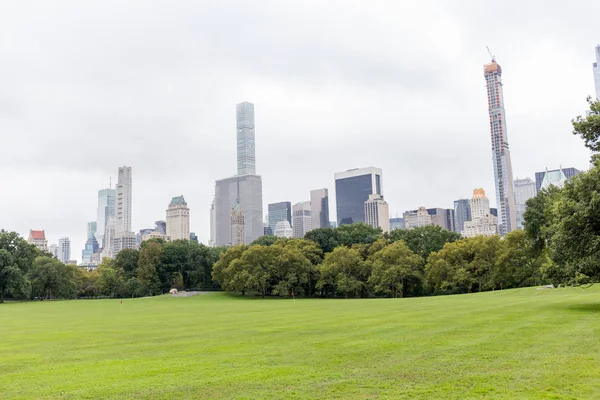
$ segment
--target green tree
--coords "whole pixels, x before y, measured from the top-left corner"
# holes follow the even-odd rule
[[[587,100],[590,109],[588,114],[586,117],[578,116],[572,121],[573,129],[573,134],[582,137],[586,147],[595,152],[600,151],[600,101],[595,101],[589,96]]]
[[[316,277],[316,268],[307,257],[300,246],[281,246],[275,245],[270,248],[270,255],[273,259],[270,272],[271,282],[273,286],[273,294],[281,296],[287,296],[293,293],[296,295],[306,294],[311,295],[313,285],[313,281]],[[313,246],[317,247],[315,243],[310,242]]]
[[[32,288],[32,296],[42,298],[75,298],[78,292],[77,267],[70,265],[66,265],[57,259],[45,256],[35,258],[32,267],[28,272],[28,279],[30,280]]]
[[[321,249],[323,253],[331,253],[334,249],[340,245],[339,237],[337,229],[326,227],[328,228],[322,228],[314,229],[305,234],[305,239],[310,240],[318,244]]]
[[[139,251],[135,249],[123,249],[116,255],[114,263],[114,267],[122,271],[123,277],[125,281],[131,278],[136,276],[138,265],[139,255]]]
[[[101,293],[110,297],[115,297],[121,294],[124,284],[123,277],[120,273],[119,269],[115,268],[114,261],[108,258],[104,258],[97,270],[99,275],[97,282],[98,288]]]
[[[533,250],[540,256],[550,241],[554,217],[552,213],[554,203],[557,199],[562,190],[552,184],[549,188],[543,189],[534,197],[526,201],[526,209],[523,215],[524,219],[524,230],[531,243]]]
[[[28,298],[31,287],[26,274],[38,253],[37,249],[32,245],[28,243],[15,232],[8,232],[0,229],[0,303],[2,303],[6,294],[9,293],[16,298]]]
[[[507,234],[500,243],[496,257],[496,262],[494,274],[494,282],[501,282],[503,288],[509,288],[531,286],[541,284],[540,270],[541,262],[544,259],[538,255],[533,247],[524,230],[516,230]]]
[[[220,254],[219,259],[214,265],[212,273],[212,279],[222,288],[227,291],[240,292],[244,293],[246,288],[245,284],[241,286],[234,282],[235,275],[238,273],[238,267],[242,267],[237,265],[232,266],[233,262],[239,259],[249,246],[243,245],[237,245],[230,248]]]
[[[138,263],[136,276],[142,292],[154,295],[160,293],[161,283],[159,279],[158,270],[160,265],[163,243],[156,241],[150,240],[142,243],[139,253]]]
[[[439,251],[443,248],[445,244],[457,241],[461,238],[460,234],[451,231],[445,230],[438,226],[434,225],[427,225],[429,226],[417,227],[405,230],[401,229],[397,229],[389,233],[389,241],[394,242],[401,240],[404,241],[409,248],[415,253],[421,255],[425,261],[431,253]]]
[[[253,245],[258,245],[269,246],[275,243],[278,239],[276,236],[268,235],[264,235],[255,240],[250,244]]]
[[[352,224],[342,225],[336,229],[340,246],[342,245],[350,247],[354,244],[371,244],[382,236],[382,232],[381,228],[374,228],[371,226],[364,223],[354,223]]]
[[[239,261],[243,271],[247,271],[248,275],[248,289],[257,291],[264,298],[271,286],[271,274],[274,261],[273,255],[276,250],[272,250],[271,247],[259,245],[251,246],[241,255]]]
[[[338,294],[343,295],[347,298],[349,296],[355,296],[359,293],[364,294],[364,290],[369,276],[369,268],[357,250],[348,248],[344,246],[340,246],[330,253],[326,254],[323,263],[318,267],[320,275],[317,285],[317,289],[321,290],[323,294]]]
[[[373,288],[375,292],[398,297],[399,293],[401,297],[405,297],[409,292],[409,286],[413,288],[413,293],[417,292],[414,287],[420,285],[423,278],[423,269],[424,263],[422,257],[412,252],[403,241],[398,241],[390,245],[384,247],[380,250],[374,253],[369,259],[372,264],[372,271],[368,282]]]

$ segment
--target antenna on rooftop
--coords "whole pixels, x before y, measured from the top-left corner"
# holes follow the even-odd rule
[[[491,58],[492,62],[495,62],[495,55],[492,54],[492,52],[488,46],[486,46],[487,51]]]

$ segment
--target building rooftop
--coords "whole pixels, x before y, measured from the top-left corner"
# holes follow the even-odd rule
[[[30,230],[30,235],[32,239],[41,240],[45,240],[45,231],[43,230]]]
[[[187,205],[187,204],[182,194],[181,196],[173,197],[171,201],[170,205]]]

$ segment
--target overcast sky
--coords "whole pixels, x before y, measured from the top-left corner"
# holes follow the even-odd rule
[[[474,187],[483,187],[494,205],[495,199],[483,64],[490,61],[485,46],[490,46],[502,68],[508,133],[515,177],[534,177],[534,172],[561,166],[587,169],[589,156],[580,139],[571,134],[570,119],[586,110],[585,98],[593,93],[594,46],[600,42],[600,1],[374,1],[261,1],[134,1],[0,0],[0,227],[27,235],[30,228],[45,229],[50,243],[56,243],[61,236],[71,237],[73,259],[80,259],[85,240],[86,222],[96,219],[97,191],[115,182],[118,165],[133,167],[133,230],[152,227],[155,220],[162,219],[172,196],[184,195],[191,210],[191,228],[204,243],[209,238],[209,208],[214,191],[214,181],[236,173],[235,104],[244,100],[255,103],[257,172],[263,176],[263,207],[272,202],[309,200],[310,189],[329,187],[332,219],[335,215],[334,172],[372,165],[383,169],[384,193],[393,215],[418,206],[450,208],[456,198],[470,197]]]

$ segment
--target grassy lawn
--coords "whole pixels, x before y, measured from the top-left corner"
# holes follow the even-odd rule
[[[478,294],[408,299],[339,300],[262,300],[210,294],[186,298],[168,297],[128,300],[89,300],[0,304],[0,398],[70,399],[135,398],[234,398],[238,399],[351,398],[361,399],[514,398],[600,398],[600,288],[547,290],[521,289]]]

